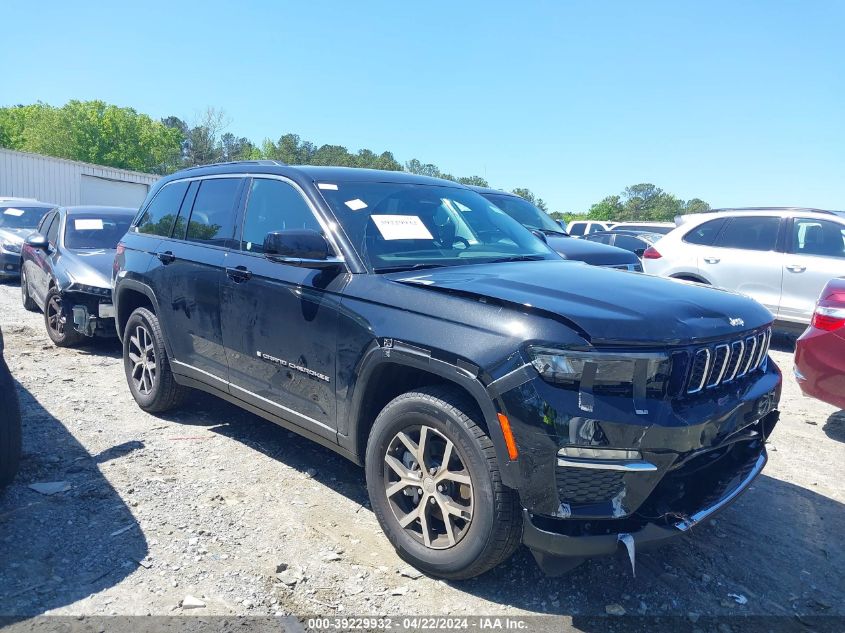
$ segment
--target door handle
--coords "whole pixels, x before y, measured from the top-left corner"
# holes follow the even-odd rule
[[[787,270],[788,270],[794,273],[801,273],[805,271],[806,270],[806,266],[795,264],[791,264],[793,265],[788,265],[786,266]]]
[[[156,253],[156,255],[161,262],[166,265],[172,263],[176,258],[171,251],[163,251],[165,252]]]
[[[228,278],[232,279],[235,283],[241,283],[249,280],[252,276],[252,272],[248,270],[245,266],[238,266],[234,268],[228,267],[225,270]]]
[[[720,262],[720,258],[712,257],[704,257],[704,261],[709,264],[716,264]]]

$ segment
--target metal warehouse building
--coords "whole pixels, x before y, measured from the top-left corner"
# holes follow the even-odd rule
[[[29,153],[0,149],[0,197],[24,197],[65,206],[78,205],[102,205],[139,207],[150,188],[161,176]]]

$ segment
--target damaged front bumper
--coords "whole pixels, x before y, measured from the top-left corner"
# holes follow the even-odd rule
[[[734,456],[730,469],[715,478],[704,473],[703,478],[707,481],[699,488],[710,489],[695,496],[701,504],[695,511],[681,501],[676,511],[667,511],[662,517],[650,517],[638,514],[623,520],[575,521],[533,514],[528,509],[523,510],[523,542],[532,552],[539,565],[547,574],[555,575],[566,571],[584,559],[612,555],[622,546],[626,548],[633,568],[636,550],[650,548],[683,534],[729,505],[750,486],[763,469],[768,459],[761,440],[757,446],[735,447],[731,451],[740,450],[741,455]],[[662,492],[657,489],[651,506],[656,507],[667,501],[661,497]],[[726,468],[724,463],[717,468]],[[687,477],[696,475],[687,472]]]
[[[582,393],[547,383],[526,369],[518,380],[502,379],[495,382],[497,404],[508,421],[520,453],[517,459],[506,463],[502,472],[507,484],[518,491],[525,515],[523,539],[547,574],[561,573],[586,558],[614,553],[623,543],[632,559],[637,548],[649,546],[684,533],[734,500],[760,472],[766,462],[765,443],[777,422],[782,379],[780,371],[770,360],[748,375],[702,393],[692,393],[669,386],[666,396],[647,398],[633,406],[631,398],[610,393],[596,396],[586,411]]]
[[[74,330],[88,337],[115,337],[116,333],[114,317],[115,313],[114,307],[111,302],[110,293],[103,292],[96,294],[91,293],[66,291],[62,297],[62,306],[65,313],[66,322],[72,323]]]

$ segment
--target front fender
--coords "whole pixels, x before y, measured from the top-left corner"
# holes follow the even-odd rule
[[[494,400],[479,378],[479,367],[458,359],[455,364],[436,358],[432,351],[393,339],[374,340],[363,356],[356,371],[357,377],[349,401],[348,418],[352,423],[345,434],[339,434],[339,443],[362,460],[365,450],[366,438],[362,439],[359,431],[366,387],[381,368],[386,365],[403,366],[427,372],[456,385],[468,393],[478,405],[497,454],[503,483],[511,487],[517,486],[518,467],[516,463],[510,461],[502,430],[497,417],[498,411]]]

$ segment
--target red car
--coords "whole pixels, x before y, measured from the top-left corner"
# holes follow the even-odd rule
[[[810,325],[797,342],[795,357],[795,376],[803,392],[808,395],[845,409],[845,277],[831,280],[821,293]]]

